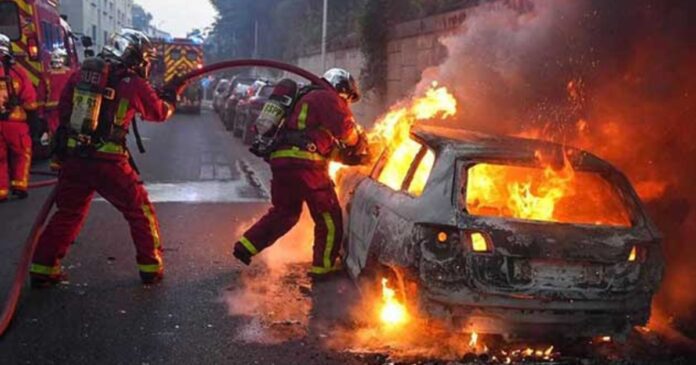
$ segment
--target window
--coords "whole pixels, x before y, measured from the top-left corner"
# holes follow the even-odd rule
[[[96,25],[92,25],[92,39],[95,41],[93,42],[97,42],[97,29]]]
[[[172,60],[176,61],[182,58],[182,53],[180,49],[173,49],[170,54]]]
[[[18,8],[16,4],[12,2],[0,2],[0,33],[4,34],[9,37],[13,41],[18,41],[21,37],[21,31]]]
[[[197,61],[199,57],[199,53],[194,50],[188,50],[186,54],[186,58],[190,61],[193,62]]]
[[[412,179],[408,188],[408,192],[412,195],[416,196],[420,196],[424,190],[428,178],[430,174],[435,161],[435,156],[433,152],[428,149],[423,157],[419,162]]]
[[[270,97],[274,89],[274,86],[265,86],[261,88],[258,93],[258,96],[266,98]]]
[[[419,196],[423,191],[435,160],[435,155],[427,148],[421,144],[411,139],[407,139],[396,148],[387,158],[386,162],[379,173],[378,181],[394,190],[406,190],[410,195]]]
[[[465,205],[467,212],[474,215],[520,219],[527,220],[579,224],[631,227],[630,214],[618,190],[598,172],[576,171],[570,164],[559,170],[554,170],[550,167],[532,167],[501,164],[478,163],[468,168],[463,180],[466,187]]]
[[[225,92],[227,89],[229,85],[229,81],[225,80],[221,80],[218,84],[216,88],[216,92],[221,93]]]
[[[53,41],[52,39],[53,37],[53,33],[51,25],[45,21],[41,21],[41,25],[42,43],[42,48],[49,50],[49,51],[53,49],[52,45]]]
[[[61,48],[63,49],[67,49],[65,42],[66,35],[64,30],[61,27],[57,26],[53,26],[54,35],[53,42],[53,49]]]

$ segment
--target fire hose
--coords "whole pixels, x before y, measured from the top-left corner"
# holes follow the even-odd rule
[[[55,201],[57,190],[55,186],[44,203],[35,220],[28,236],[25,241],[24,246],[6,302],[0,317],[0,338],[5,334],[13,318],[19,302],[22,287],[29,270],[30,262],[32,258],[41,232]],[[240,59],[220,62],[192,71],[185,75],[172,80],[164,87],[175,90],[179,95],[190,81],[203,75],[225,69],[243,67],[262,67],[273,68],[292,73],[302,77],[323,88],[331,88],[327,82],[310,72],[299,67],[277,61],[258,59]],[[29,184],[29,188],[37,188],[55,185],[58,180],[54,178]],[[32,172],[33,174],[55,176],[46,172]]]

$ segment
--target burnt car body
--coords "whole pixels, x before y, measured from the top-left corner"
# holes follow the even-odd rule
[[[626,177],[608,163],[587,152],[542,141],[508,137],[489,136],[465,131],[430,127],[418,127],[411,131],[412,140],[421,145],[401,183],[392,189],[378,180],[390,156],[381,156],[370,173],[349,172],[339,181],[339,193],[344,204],[346,241],[344,259],[349,273],[356,281],[380,268],[399,280],[403,298],[417,307],[420,312],[470,331],[520,338],[564,336],[573,338],[625,334],[632,326],[645,324],[650,314],[651,299],[662,277],[661,235],[646,214],[641,202]],[[600,175],[622,201],[631,223],[622,227],[588,224],[572,224],[476,215],[466,211],[467,171],[478,163],[491,163],[515,166],[536,166],[539,151],[566,156],[574,169]],[[418,194],[413,194],[410,186],[427,153],[431,155],[431,167]],[[485,238],[488,245],[481,253],[473,249],[475,234]]]

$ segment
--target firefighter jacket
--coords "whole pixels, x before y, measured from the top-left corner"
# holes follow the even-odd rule
[[[301,135],[302,143],[297,143],[298,138],[288,138],[280,143],[278,147],[270,156],[272,168],[291,168],[318,167],[325,168],[338,143],[353,145],[358,139],[358,130],[352,113],[347,102],[332,90],[321,89],[312,91],[300,98],[295,105],[284,127],[286,134],[291,135]]]
[[[0,121],[23,122],[27,122],[27,112],[35,111],[38,107],[36,92],[25,70],[15,65],[9,68],[9,78],[5,73],[5,68],[0,63],[0,109],[6,109],[0,111]]]
[[[70,69],[64,67],[58,70],[52,69],[49,71],[48,90],[46,93],[46,108],[50,110],[57,108],[59,103],[61,94],[72,74]]]
[[[169,118],[174,110],[174,106],[162,100],[147,81],[130,70],[113,70],[121,74],[115,75],[114,79],[118,80],[113,87],[115,94],[114,98],[108,102],[103,102],[101,109],[99,124],[105,123],[111,126],[109,135],[101,137],[101,141],[94,145],[94,150],[88,156],[105,159],[120,159],[128,157],[125,142],[126,135],[137,113],[146,121],[162,122]],[[79,81],[81,74],[78,69],[70,78],[61,95],[59,104],[60,124],[68,127],[73,107],[73,97],[76,85]],[[68,153],[73,149],[77,149],[79,143],[74,137],[70,137],[67,142]]]

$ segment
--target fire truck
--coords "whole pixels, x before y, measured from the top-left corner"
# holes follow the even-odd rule
[[[47,106],[48,92],[51,86],[50,59],[51,53],[57,49],[64,49],[67,54],[66,66],[72,70],[76,69],[79,65],[77,50],[75,42],[76,38],[72,32],[66,20],[61,17],[58,8],[59,0],[0,0],[0,32],[8,36],[12,40],[13,50],[17,63],[26,70],[38,94],[39,114],[43,115]],[[47,129],[45,125],[31,125],[34,150],[34,157],[39,159],[48,157],[49,150],[48,146]],[[87,37],[82,37],[82,45],[86,47],[91,46],[91,39]]]
[[[203,68],[203,46],[197,39],[181,38],[159,38],[152,41],[156,45],[158,58],[156,62],[154,62],[151,74],[151,80],[155,86],[160,86],[170,81],[176,77],[181,76],[197,68]],[[184,92],[177,104],[177,112],[201,113],[202,88],[199,82],[192,82]]]

